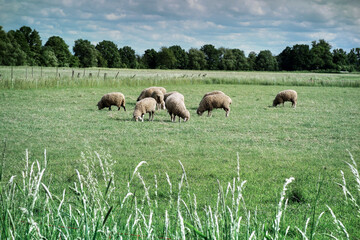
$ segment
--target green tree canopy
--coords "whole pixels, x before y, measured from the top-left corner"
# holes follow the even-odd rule
[[[128,46],[124,46],[124,47],[119,49],[119,53],[123,63],[123,67],[128,68],[137,68],[138,66],[138,64],[135,52],[132,48]]]
[[[209,70],[217,70],[219,67],[221,52],[212,45],[210,44],[206,44],[199,49],[203,52],[204,52],[207,64],[206,68]]]
[[[45,46],[51,48],[56,57],[58,61],[58,65],[61,67],[66,67],[70,66],[70,62],[71,54],[69,50],[69,47],[61,37],[57,36],[53,36],[49,38],[45,44]]]
[[[201,70],[205,69],[206,65],[206,61],[204,52],[195,48],[191,48],[188,53],[189,62],[188,64],[188,68],[190,69],[197,70]]]
[[[82,67],[96,67],[97,65],[97,50],[96,50],[94,45],[93,45],[87,40],[79,39],[75,41],[75,44],[73,48],[74,53],[79,59],[81,68]]]
[[[100,53],[102,57],[106,62],[107,63],[107,67],[112,68],[120,68],[121,66],[121,60],[117,45],[111,41],[108,41],[104,40],[96,45],[96,48]],[[100,64],[103,65],[105,64]]]
[[[263,50],[261,51],[260,51],[256,58],[255,65],[256,63],[256,69],[262,71],[275,71],[278,69],[278,65],[276,59],[272,54],[270,50]]]

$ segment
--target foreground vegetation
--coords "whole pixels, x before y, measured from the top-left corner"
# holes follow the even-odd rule
[[[50,76],[21,78],[14,75],[15,82],[13,87],[2,86],[0,93],[0,136],[3,140],[1,162],[1,238],[72,238],[133,238],[172,239],[185,238],[232,239],[265,238],[321,239],[333,236],[339,239],[356,239],[360,234],[358,227],[359,211],[358,175],[355,161],[349,160],[348,149],[356,159],[359,154],[360,123],[358,119],[360,102],[357,75],[335,75],[272,73],[234,73],[183,71],[125,71],[100,69],[100,76],[95,76],[99,69],[86,69],[85,77],[71,79],[71,71],[67,69],[68,77],[58,69],[61,76],[55,79],[56,69],[48,69]],[[138,123],[131,120],[136,99],[143,88],[160,84],[170,91],[177,90],[185,95],[185,103],[191,114],[189,123],[170,123],[170,116],[164,111],[156,112],[153,122]],[[203,94],[212,90],[222,90],[233,99],[229,119],[223,110],[215,110],[211,118],[196,116],[195,112]],[[126,97],[128,111],[98,111],[96,105],[103,94],[112,91],[122,91]],[[286,88],[296,89],[299,96],[297,109],[292,109],[289,104],[276,108],[269,108],[276,93]],[[328,84],[306,85],[310,79]],[[354,166],[350,170],[345,162]]]

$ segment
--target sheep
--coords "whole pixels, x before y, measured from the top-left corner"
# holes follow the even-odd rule
[[[292,107],[295,108],[296,108],[297,98],[297,92],[293,90],[285,90],[278,93],[273,101],[273,107],[275,107],[279,104],[282,104],[284,107],[284,102],[287,101],[291,101],[292,103]]]
[[[99,110],[104,109],[102,108],[108,107],[110,112],[111,108],[111,106],[114,105],[118,107],[118,110],[120,110],[120,107],[123,107],[124,111],[126,111],[125,103],[125,99],[124,95],[120,92],[113,92],[105,94],[97,104]]]
[[[204,95],[203,98],[210,95],[220,94],[224,94],[225,95],[222,91],[211,91],[213,92],[209,92]]]
[[[137,102],[133,113],[133,119],[135,119],[135,121],[141,120],[143,123],[144,119],[144,115],[145,113],[149,113],[149,121],[152,121],[156,107],[156,101],[154,98],[148,97],[149,98],[145,98]]]
[[[151,94],[151,97],[155,99],[157,103],[157,109],[165,109],[164,95],[163,92],[157,89]]]
[[[170,91],[172,92],[168,92],[164,94],[164,100],[166,103],[166,99],[171,95],[174,93],[179,93],[176,91]],[[185,100],[183,99],[182,99],[183,101]]]
[[[170,114],[171,120],[172,122],[176,122],[175,121],[176,116],[179,116],[179,121],[180,123],[182,117],[185,123],[187,121],[190,119],[190,113],[186,108],[184,101],[184,96],[181,94],[177,92],[176,92],[167,97],[167,98],[165,102],[165,105],[168,110],[169,116]]]
[[[213,95],[208,95],[204,97],[203,98],[200,102],[199,106],[197,110],[197,114],[201,116],[202,115],[204,111],[208,111],[208,116],[209,118],[212,114],[212,110],[215,108],[222,108],[224,109],[226,113],[226,117],[228,117],[229,116],[230,108],[232,101],[230,97],[224,94],[211,94]]]
[[[166,93],[166,89],[162,87],[151,87],[147,88],[142,91],[137,99],[138,102],[140,100],[147,97],[151,97],[152,93],[156,90],[160,90],[164,95]]]

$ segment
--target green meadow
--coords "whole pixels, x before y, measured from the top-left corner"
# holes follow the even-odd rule
[[[29,67],[26,79],[22,73],[11,79],[9,68],[0,68],[3,72],[0,85],[1,191],[1,238],[41,238],[58,239],[63,237],[98,238],[108,239],[114,235],[128,239],[193,239],[277,239],[281,238],[292,239],[359,239],[360,202],[359,180],[346,162],[353,164],[349,152],[357,163],[360,155],[360,74],[268,73],[256,73],[128,70],[119,73],[115,70],[104,77],[103,70],[90,69],[80,77],[75,76],[45,77],[33,76]],[[143,89],[152,85],[163,86],[169,91],[177,91],[183,94],[192,118],[187,122],[173,123],[165,110],[157,110],[153,121],[134,122],[132,116],[137,97]],[[226,119],[224,109],[213,110],[212,117],[196,116],[196,110],[203,95],[212,90],[221,90],[233,99],[230,114]],[[119,91],[125,95],[127,112],[116,108],[99,110],[96,105],[104,93]],[[270,107],[277,92],[292,88],[298,92],[298,103],[295,110],[288,101],[284,106]],[[36,192],[39,197],[35,199],[30,190],[30,182],[36,180],[35,174],[46,167]],[[342,179],[346,179],[346,189],[353,195],[344,195]],[[95,191],[102,192],[101,201],[94,201]],[[74,191],[83,179],[85,187],[83,191]],[[100,215],[94,214],[97,203],[103,207]],[[284,192],[285,179],[294,178]],[[114,208],[123,198],[127,205]],[[37,160],[39,164],[30,171],[31,163]],[[70,224],[73,230],[59,227]],[[109,189],[113,189],[111,197],[107,198]],[[285,199],[280,206],[283,191]],[[136,168],[141,161],[147,162]],[[132,196],[124,198],[130,191]],[[46,212],[39,211],[46,206]],[[209,205],[213,211],[209,214]],[[88,71],[93,71],[91,78]]]

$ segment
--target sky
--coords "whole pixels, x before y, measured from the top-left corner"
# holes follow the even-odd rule
[[[28,26],[38,31],[44,45],[50,36],[59,36],[64,39],[71,50],[76,39],[86,39],[95,45],[104,40],[112,41],[119,47],[130,46],[141,56],[147,48],[159,51],[161,47],[169,47],[177,44],[187,51],[191,48],[199,48],[206,44],[211,44],[217,47],[236,48],[244,51],[246,55],[252,51],[270,50],[275,56],[287,47],[297,44],[306,44],[311,45],[312,41],[324,39],[332,45],[333,49],[341,48],[348,52],[353,48],[360,47],[360,0],[46,0],[0,0],[0,25],[6,31],[18,29],[23,26]]]

